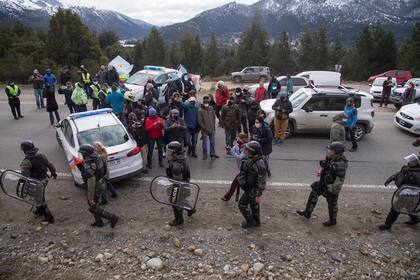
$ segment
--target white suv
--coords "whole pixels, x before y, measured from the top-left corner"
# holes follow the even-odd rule
[[[358,120],[356,126],[356,137],[357,141],[361,140],[366,133],[370,133],[374,126],[374,117],[373,98],[367,93],[351,91],[341,87],[327,87],[323,88],[304,88],[300,89],[290,96],[290,100],[293,107],[293,111],[289,117],[289,125],[288,138],[297,132],[329,132],[332,122],[333,117],[343,112],[347,97],[354,97],[356,106],[358,110]],[[261,102],[260,105],[261,110],[265,112],[265,121],[273,127],[274,111],[271,109],[276,99],[269,99]]]

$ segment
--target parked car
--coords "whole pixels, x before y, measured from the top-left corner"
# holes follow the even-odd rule
[[[355,99],[356,108],[358,109],[358,120],[356,126],[356,138],[359,142],[366,134],[371,132],[374,126],[374,118],[373,97],[367,93],[351,91],[344,88],[332,87],[323,87],[319,88],[302,88],[291,95],[290,100],[293,107],[293,111],[289,117],[289,127],[287,137],[291,136],[297,132],[329,132],[332,122],[334,116],[343,112],[346,103],[346,99],[351,96]],[[265,114],[265,121],[274,128],[274,118],[275,112],[271,109],[276,99],[269,99],[261,102],[260,107]]]
[[[420,99],[417,99],[417,102],[415,103],[403,106],[401,108],[396,114],[394,120],[395,124],[402,129],[407,131],[416,135],[420,135]]]
[[[303,87],[307,86],[308,84],[308,79],[301,77],[292,76],[293,86],[293,90],[294,92]],[[280,93],[286,93],[287,87],[286,89],[286,84],[288,79],[287,76],[279,76],[281,77],[277,77],[277,79],[280,83],[281,87],[281,89]],[[256,84],[249,87],[249,92],[250,90],[251,95],[255,97],[255,92],[256,90],[259,86],[259,84]],[[264,86],[267,90],[269,84],[267,81],[265,84],[264,82]]]
[[[243,69],[239,72],[235,72],[231,73],[231,78],[234,82],[239,83],[246,81],[258,82],[262,80],[267,81],[270,77],[270,72],[269,67],[263,66],[248,66]]]
[[[370,94],[375,98],[373,99],[380,100],[382,97],[382,88],[383,82],[388,78],[384,77],[379,77],[374,80],[372,84],[368,84],[371,86],[370,90]],[[391,92],[395,89],[397,88],[397,82],[395,78],[392,78],[392,82],[393,86],[391,90]]]
[[[391,101],[397,109],[400,109],[402,105],[402,98],[403,94],[408,87],[410,82],[413,82],[415,86],[416,92],[416,94],[415,99],[416,99],[420,98],[420,78],[413,78],[409,80],[408,80],[403,87],[399,86],[395,89],[392,92],[390,98]]]
[[[396,79],[398,85],[404,85],[408,80],[412,78],[412,74],[410,71],[404,70],[390,70],[381,74],[375,75],[374,75],[368,78],[368,82],[371,83],[377,78],[382,77],[391,77]]]
[[[95,141],[100,141],[105,146],[109,156],[108,162],[109,172],[109,178],[113,181],[121,180],[127,178],[137,175],[143,168],[143,161],[140,152],[140,147],[137,146],[136,141],[132,138],[118,118],[113,114],[111,108],[97,110],[72,114],[59,122],[56,131],[56,137],[59,144],[63,149],[76,185],[80,186],[84,184],[81,174],[75,163],[75,159],[81,159],[82,155],[78,153],[79,147],[84,144],[90,144]]]

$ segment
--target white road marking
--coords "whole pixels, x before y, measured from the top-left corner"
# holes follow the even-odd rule
[[[382,185],[357,184],[356,184],[345,184],[342,188],[359,189],[391,189],[389,190],[395,189],[395,185],[390,185],[386,186]],[[267,184],[269,186],[287,188],[309,188],[311,183],[302,183],[280,182],[276,182],[268,181]],[[219,185],[230,185],[232,181],[226,180],[215,180],[195,179],[191,179],[192,183],[200,184]],[[144,182],[151,182],[154,177],[141,177],[129,179],[129,182],[137,182],[135,181]],[[72,174],[70,173],[57,172],[57,176],[64,178],[72,178]],[[20,170],[15,170],[16,172],[20,172]],[[5,170],[1,170],[2,173]]]

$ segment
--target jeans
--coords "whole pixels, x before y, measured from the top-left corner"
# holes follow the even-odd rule
[[[36,101],[36,104],[38,108],[45,107],[44,105],[43,90],[41,89],[34,89],[34,93]]]
[[[54,123],[54,114],[57,120],[57,124],[60,120],[60,117],[57,110],[56,110],[52,112],[49,112],[50,122],[52,126]]]
[[[215,133],[207,133],[203,131],[202,132],[202,145],[203,155],[207,156],[208,152],[207,147],[207,143],[209,140],[210,144],[210,156],[214,156],[216,155],[215,148]]]
[[[215,114],[217,118],[217,119],[221,120],[220,119],[221,114],[222,106],[217,106],[217,104],[215,109],[214,107],[215,111]]]
[[[148,162],[151,162],[155,145],[155,143],[156,143],[158,150],[158,156],[159,162],[162,162],[163,160],[163,139],[162,137],[160,138],[152,139],[148,139],[148,151],[147,158]]]
[[[355,136],[355,128],[351,128],[347,127],[345,129],[347,134],[349,135],[352,143],[352,149],[357,150],[358,146]]]
[[[233,144],[236,138],[236,135],[237,129],[227,129],[226,127],[225,132],[225,138],[226,146],[233,147]]]
[[[197,145],[197,141],[199,132],[199,128],[187,128],[187,143],[190,148],[195,149],[196,145]]]

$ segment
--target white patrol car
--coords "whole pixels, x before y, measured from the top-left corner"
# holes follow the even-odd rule
[[[63,149],[69,165],[76,185],[80,187],[84,183],[79,170],[76,166],[76,160],[82,159],[82,155],[78,153],[79,147],[83,144],[91,144],[92,142],[99,141],[105,146],[109,156],[108,162],[109,172],[109,177],[112,181],[116,181],[136,175],[143,169],[143,162],[140,151],[140,147],[137,146],[136,142],[127,131],[118,118],[112,113],[112,109],[103,109],[72,114],[58,123],[56,131],[56,137],[59,144]]]
[[[356,140],[358,141],[362,139],[366,133],[370,133],[374,126],[374,118],[373,97],[367,93],[355,91],[352,91],[340,86],[332,87],[302,88],[291,95],[290,100],[293,107],[293,111],[289,116],[289,121],[288,138],[297,132],[329,132],[332,122],[333,117],[343,112],[347,98],[352,96],[355,100],[356,107],[358,110],[358,120],[356,126]],[[265,114],[265,121],[274,128],[274,113],[272,106],[276,99],[270,99],[260,102],[260,108]]]
[[[411,104],[403,106],[401,108],[396,114],[394,120],[395,123],[398,127],[416,135],[420,135],[420,99],[418,99],[416,103]]]

